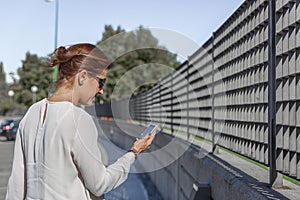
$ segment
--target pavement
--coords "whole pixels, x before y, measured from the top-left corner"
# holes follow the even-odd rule
[[[6,141],[6,138],[2,136],[0,136],[0,200],[5,199],[7,184],[11,171],[13,155],[14,142],[12,141]]]

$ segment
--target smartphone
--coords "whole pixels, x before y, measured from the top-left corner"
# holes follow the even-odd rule
[[[158,127],[158,126],[154,124],[150,124],[144,131],[140,136],[140,138],[143,138],[148,135],[153,133]]]

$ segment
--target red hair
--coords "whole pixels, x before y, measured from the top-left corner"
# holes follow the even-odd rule
[[[94,73],[99,74],[106,71],[111,67],[111,63],[104,53],[98,48],[94,45],[86,43],[82,43],[80,44],[76,44],[71,46],[67,48],[63,46],[59,47],[55,50],[53,59],[51,61],[50,67],[58,66],[58,86],[64,83],[65,81],[73,83],[73,79],[78,72],[83,69]]]

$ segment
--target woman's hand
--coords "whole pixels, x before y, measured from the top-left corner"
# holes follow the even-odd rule
[[[132,147],[133,148],[139,153],[140,153],[150,148],[152,142],[156,135],[156,131],[150,135],[145,136],[147,137],[141,138],[142,139],[137,138]]]

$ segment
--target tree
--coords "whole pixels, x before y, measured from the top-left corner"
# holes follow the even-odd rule
[[[20,78],[18,83],[15,87],[16,92],[16,96],[15,98],[17,102],[25,105],[29,106],[33,103],[32,98],[33,100],[32,96],[31,87],[35,85],[39,88],[36,94],[36,100],[44,98],[48,96],[49,90],[51,84],[52,70],[51,68],[47,68],[47,63],[44,58],[40,58],[36,55],[28,52],[26,54],[25,60],[22,61],[22,67],[18,69],[18,74]]]
[[[115,91],[113,98],[119,99],[132,96],[142,92],[150,87],[155,83],[151,82],[147,83],[147,80],[156,80],[156,81],[170,73],[170,69],[174,69],[181,64],[177,60],[177,55],[171,53],[164,47],[159,45],[158,41],[152,34],[150,30],[140,27],[135,31],[129,32],[125,32],[119,25],[115,31],[112,26],[107,25],[102,36],[102,40],[97,43],[97,46],[113,61],[113,66],[107,76],[107,83],[104,89],[105,93],[100,97],[104,100],[107,101],[111,100],[113,92],[118,81],[125,79],[127,81],[121,81],[122,88],[116,93]],[[132,88],[136,89],[132,92],[128,93]]]
[[[2,62],[0,62],[0,97],[1,95],[0,102],[0,115],[5,115],[10,108],[11,110],[11,104],[8,95],[8,85],[6,83],[5,76],[6,76],[4,71],[4,67]]]
[[[103,41],[111,37],[112,36],[113,36],[120,33],[125,32],[124,28],[123,30],[119,25],[115,31],[111,25],[105,25],[104,30],[105,28],[104,34],[103,32],[101,41]]]
[[[4,71],[4,67],[2,62],[0,62],[0,81],[1,83],[5,83],[5,80],[6,76]]]
[[[171,72],[167,69],[160,66],[165,65],[171,68],[176,68],[180,63],[176,60],[177,56],[167,51],[165,47],[160,46],[157,39],[152,35],[150,31],[141,27],[137,31],[127,32],[119,26],[115,29],[110,25],[106,25],[102,37],[101,41],[97,42],[97,46],[113,61],[113,68],[109,71],[106,84],[104,88],[105,92],[100,98],[105,101],[109,101],[116,85],[121,78],[127,76],[127,81],[123,83],[124,87],[118,94],[115,98],[129,97],[125,90],[138,86],[131,95],[137,94],[149,88],[154,83],[144,83],[143,81],[150,77],[156,81]],[[52,77],[52,69],[46,67],[45,59],[34,54],[27,52],[25,58],[22,62],[22,67],[18,69],[19,81],[16,80],[12,87],[15,92],[15,102],[28,106],[32,105],[32,95],[31,88],[34,84],[38,87],[38,91],[36,95],[36,100],[44,98],[48,96]],[[147,69],[155,69],[157,70],[141,71],[137,73],[127,73],[132,72],[139,66],[143,66]]]

